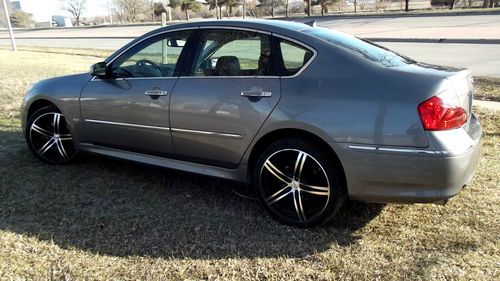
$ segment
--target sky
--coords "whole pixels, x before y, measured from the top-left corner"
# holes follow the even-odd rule
[[[56,15],[63,15],[70,16],[69,12],[62,11],[60,8],[60,0],[20,0],[22,9],[23,10],[32,14],[33,14],[35,20],[39,22],[43,21],[47,21],[51,20],[51,16]],[[107,15],[108,12],[107,7],[107,0],[87,0],[87,9],[83,13],[83,17],[93,16],[100,15]]]

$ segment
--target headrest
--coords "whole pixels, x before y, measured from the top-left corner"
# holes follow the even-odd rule
[[[236,76],[240,75],[240,63],[238,58],[234,56],[222,56],[218,58],[215,69],[218,76]]]

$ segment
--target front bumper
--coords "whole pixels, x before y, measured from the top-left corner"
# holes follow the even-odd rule
[[[373,202],[416,203],[427,203],[440,201],[455,196],[472,179],[480,157],[481,141],[481,128],[476,117],[472,115],[469,124],[462,129],[436,132],[427,132],[430,146],[424,149],[401,147],[388,147],[359,144],[337,143],[331,143],[332,147],[338,154],[345,172],[349,197],[352,199]]]

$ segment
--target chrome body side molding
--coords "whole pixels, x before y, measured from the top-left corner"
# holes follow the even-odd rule
[[[127,123],[119,122],[107,121],[91,119],[85,119],[85,122],[92,123],[105,124],[109,125],[124,126],[129,127],[144,128],[149,129],[164,130],[169,131],[170,129],[171,128],[164,127],[154,126],[138,124]]]
[[[175,132],[193,134],[206,135],[210,135],[214,136],[223,137],[234,138],[239,139],[243,138],[243,135],[237,134],[224,133],[208,131],[193,130],[187,129],[176,128],[172,128],[171,131]]]
[[[243,135],[237,134],[225,133],[209,131],[194,130],[177,128],[171,128],[155,126],[146,125],[129,123],[117,122],[100,120],[90,119],[85,119],[85,122],[92,123],[122,126],[150,129],[161,130],[171,131],[175,132],[192,134],[207,135],[239,139],[243,138]]]

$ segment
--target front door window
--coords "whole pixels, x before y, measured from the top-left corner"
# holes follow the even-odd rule
[[[117,59],[112,65],[112,76],[118,78],[141,77],[172,77],[176,75],[175,71],[182,51],[187,41],[190,31],[183,31],[171,33],[148,40],[136,48],[134,48]]]

